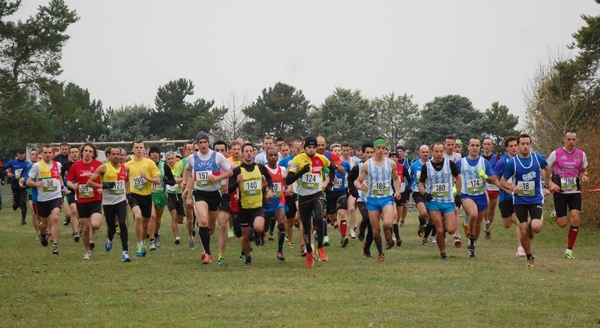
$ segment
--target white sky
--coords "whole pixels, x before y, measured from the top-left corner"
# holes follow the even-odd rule
[[[229,105],[232,93],[252,103],[262,90],[280,82],[290,84],[303,92],[313,105],[320,105],[337,87],[360,89],[365,97],[375,97],[390,93],[413,95],[415,102],[422,106],[437,96],[457,94],[470,98],[476,109],[485,110],[496,100],[524,119],[524,93],[540,64],[547,64],[553,56],[569,56],[573,53],[565,47],[573,41],[571,35],[584,24],[580,14],[597,15],[600,7],[592,0],[498,0],[366,1],[343,0],[335,1],[180,1],[66,0],[69,7],[76,10],[81,19],[66,31],[71,37],[63,52],[63,73],[59,79],[77,84],[89,90],[92,98],[102,100],[105,108],[137,104],[152,105],[158,87],[173,79],[186,78],[195,82],[195,94],[190,101],[200,97],[215,100],[217,105]],[[33,14],[38,6],[50,0],[25,0],[17,16],[21,18]]]

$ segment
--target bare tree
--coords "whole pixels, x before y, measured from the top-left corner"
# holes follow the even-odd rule
[[[228,110],[223,119],[220,123],[217,131],[215,131],[215,136],[219,139],[230,141],[240,137],[244,137],[242,127],[246,123],[248,118],[242,111],[247,105],[247,96],[240,97],[235,93],[231,93],[229,99],[226,101],[222,100],[223,106],[227,108]]]

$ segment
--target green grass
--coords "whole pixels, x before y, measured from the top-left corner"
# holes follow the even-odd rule
[[[268,241],[265,247],[254,247],[252,268],[245,268],[237,258],[240,248],[238,239],[230,238],[227,250],[228,267],[219,267],[216,263],[206,266],[199,264],[200,247],[191,252],[186,245],[175,246],[167,224],[161,227],[163,246],[145,258],[133,258],[131,263],[120,262],[120,243],[117,238],[110,254],[103,250],[104,225],[90,263],[82,262],[83,246],[70,240],[70,227],[62,227],[60,255],[54,256],[36,241],[31,224],[21,227],[17,213],[6,207],[0,217],[0,327],[263,327],[572,327],[597,326],[600,319],[598,303],[600,287],[599,250],[600,242],[597,233],[582,230],[574,250],[575,260],[563,259],[567,231],[546,223],[543,232],[533,240],[536,268],[526,268],[524,259],[514,257],[516,247],[513,229],[503,230],[499,221],[494,223],[492,240],[479,239],[476,259],[469,259],[467,249],[448,248],[449,259],[445,264],[440,260],[436,245],[422,246],[416,232],[416,217],[409,213],[408,228],[401,228],[404,244],[386,252],[386,261],[382,263],[360,256],[360,242],[353,239],[345,250],[338,246],[339,232],[330,228],[332,244],[328,249],[329,262],[317,262],[312,270],[304,269],[304,258],[300,257],[296,231],[296,248],[291,249],[285,244],[286,261],[281,263],[275,259],[276,243]],[[211,246],[216,254],[216,235]]]

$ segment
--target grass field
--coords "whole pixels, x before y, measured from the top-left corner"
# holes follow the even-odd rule
[[[200,246],[193,252],[185,245],[175,246],[167,224],[162,227],[162,247],[143,258],[132,257],[132,263],[120,262],[120,244],[118,240],[110,253],[103,250],[105,229],[103,225],[91,262],[83,262],[83,245],[70,239],[70,227],[62,227],[60,255],[51,255],[50,247],[42,247],[35,239],[31,223],[21,227],[18,215],[6,206],[0,216],[0,327],[318,327],[597,327],[600,319],[600,238],[596,232],[581,231],[574,252],[576,259],[568,260],[563,257],[567,231],[546,223],[544,231],[532,241],[536,267],[527,269],[524,258],[515,258],[514,229],[504,230],[499,222],[494,223],[492,240],[479,239],[476,259],[469,259],[467,249],[448,248],[449,260],[441,262],[436,245],[422,246],[417,234],[415,213],[411,213],[407,219],[408,227],[400,229],[405,244],[387,251],[385,263],[361,257],[359,240],[352,240],[345,250],[339,247],[339,232],[330,228],[329,232],[333,243],[328,249],[329,262],[316,262],[312,270],[305,269],[296,233],[296,248],[291,249],[285,244],[286,262],[276,261],[276,242],[269,242],[263,247],[254,247],[252,268],[245,268],[237,258],[240,248],[237,238],[230,238],[226,256],[230,266],[200,265]],[[216,252],[216,235],[211,248]]]

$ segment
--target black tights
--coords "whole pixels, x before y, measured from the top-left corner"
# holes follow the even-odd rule
[[[124,201],[115,205],[103,205],[104,213],[107,226],[107,236],[110,241],[113,241],[116,230],[115,217],[117,217],[119,221],[120,235],[123,251],[128,251],[128,233],[126,221],[127,215],[127,203]]]

